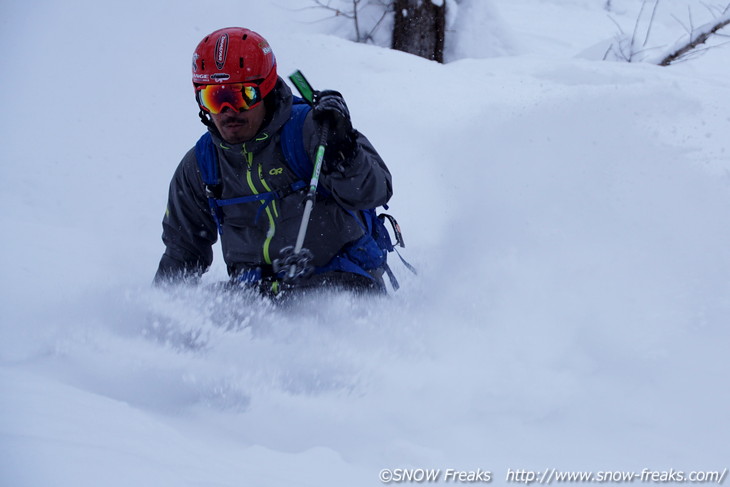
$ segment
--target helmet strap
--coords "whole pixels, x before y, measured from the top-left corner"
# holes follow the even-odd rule
[[[199,112],[199,116],[203,124],[207,126],[212,133],[221,138],[223,138],[211,118],[210,114],[201,109]]]
[[[203,110],[201,108],[199,112],[199,116],[200,118],[202,123],[208,127],[210,127],[214,126],[209,114]]]

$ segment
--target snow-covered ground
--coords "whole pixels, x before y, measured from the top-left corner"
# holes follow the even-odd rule
[[[491,472],[492,484],[505,485],[510,469],[606,471],[718,470],[728,468],[730,261],[730,46],[720,46],[691,61],[669,67],[599,60],[620,29],[644,43],[646,22],[635,28],[641,0],[461,0],[450,20],[449,64],[441,65],[372,45],[354,44],[341,37],[347,25],[301,0],[112,2],[33,0],[2,3],[0,19],[4,61],[0,227],[3,231],[0,267],[0,484],[11,486],[377,486],[381,469],[413,468]],[[163,247],[159,237],[169,180],[179,160],[202,132],[190,85],[190,54],[202,35],[227,25],[247,25],[270,39],[283,76],[299,67],[316,87],[340,89],[348,101],[355,125],[373,141],[393,172],[396,194],[390,205],[406,236],[405,256],[421,271],[415,278],[393,259],[403,289],[386,299],[360,302],[344,294],[282,309],[204,288],[167,293],[149,286]],[[700,25],[712,17],[699,0],[662,0],[645,47],[647,57],[670,47],[684,32],[679,21]],[[205,283],[223,280],[226,271],[219,256]]]

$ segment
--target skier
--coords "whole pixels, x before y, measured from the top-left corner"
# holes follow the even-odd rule
[[[355,211],[384,205],[392,195],[391,175],[385,164],[367,138],[353,128],[348,108],[341,94],[331,90],[315,92],[313,106],[302,123],[301,137],[309,157],[314,160],[325,121],[329,128],[316,203],[312,211],[303,247],[312,253],[298,264],[303,267],[294,279],[283,279],[274,265],[284,249],[293,245],[300,229],[307,188],[292,189],[292,184],[299,179],[290,167],[281,147],[282,130],[292,114],[293,98],[291,90],[277,74],[277,63],[269,43],[257,33],[245,28],[232,27],[218,30],[205,37],[193,53],[192,79],[201,120],[211,135],[218,161],[221,185],[212,189],[203,182],[194,148],[186,153],[175,172],[170,185],[168,202],[163,221],[163,241],[166,247],[154,279],[155,284],[194,282],[210,267],[213,259],[212,247],[220,232],[223,255],[231,282],[254,287],[267,294],[276,294],[285,288],[315,288],[330,287],[350,290],[384,292],[382,268],[363,270],[335,264],[347,259],[348,248],[366,232]],[[210,192],[217,192],[216,198],[248,200],[242,203],[220,207],[219,219],[209,205]],[[262,198],[263,194],[277,195],[271,199]]]

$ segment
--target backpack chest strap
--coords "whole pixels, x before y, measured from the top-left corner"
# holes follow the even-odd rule
[[[223,214],[221,207],[256,202],[262,202],[254,219],[254,223],[258,223],[259,217],[272,201],[281,199],[306,187],[306,182],[299,180],[285,188],[258,194],[224,199],[216,198],[216,186],[206,185],[206,194],[210,208],[219,232],[222,236]]]

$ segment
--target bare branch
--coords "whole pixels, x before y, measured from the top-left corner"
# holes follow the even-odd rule
[[[613,44],[611,44],[605,52],[602,59],[604,62],[608,57],[609,53],[613,50]]]
[[[390,12],[390,4],[384,5],[381,1],[381,5],[385,7],[381,16],[369,32],[364,40],[366,41],[371,40],[374,32],[378,29],[381,24],[385,19]]]
[[[620,34],[624,35],[624,32],[621,26],[613,17],[609,15],[609,19],[615,24]]]
[[[640,22],[642,16],[647,2],[647,0],[642,0],[642,4],[635,23],[633,33],[632,31],[631,42],[632,50],[633,52],[633,47],[635,44],[636,37],[637,35]],[[629,57],[629,62],[631,59],[631,57]]]
[[[645,47],[647,43],[650,36],[651,29],[655,19],[657,8],[660,0],[656,0],[654,6],[651,17],[650,16],[649,24],[647,28],[646,34],[643,45],[641,46]]]
[[[709,38],[719,30],[730,24],[730,15],[726,15],[713,23],[707,24],[699,28],[691,33],[688,41],[664,57],[658,64],[662,66],[667,66],[681,58],[705,43]],[[724,10],[727,12],[728,8]]]
[[[352,13],[346,12],[338,8],[331,6],[329,0],[326,4],[320,0],[312,0],[316,6],[310,8],[321,8],[335,13],[335,16],[342,16],[351,20],[353,17]]]
[[[714,5],[709,5],[703,1],[701,2],[700,2],[708,11],[713,17],[717,17],[717,10],[718,6]]]
[[[359,14],[359,6],[360,0],[353,0],[353,18],[355,26],[356,38],[357,42],[361,42],[360,26],[359,17],[358,12]]]
[[[687,34],[690,34],[691,33],[691,29],[690,29],[677,17],[673,14],[671,14],[672,18],[674,18],[683,28]]]
[[[332,0],[309,0],[314,5],[309,8],[319,8],[333,13],[335,17],[341,17],[352,21],[354,30],[354,40],[361,43],[371,41],[375,32],[380,26],[384,20],[392,10],[393,0],[349,0],[351,5],[345,8],[334,6]],[[367,7],[375,6],[382,9],[382,14],[375,24],[365,33],[363,23],[370,24],[367,20],[364,23],[362,13]],[[347,3],[343,0],[340,4]],[[334,4],[338,5],[338,1]]]

